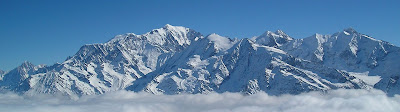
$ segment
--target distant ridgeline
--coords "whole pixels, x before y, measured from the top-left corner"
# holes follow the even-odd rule
[[[389,95],[400,94],[399,78],[400,74],[400,48],[384,41],[378,40],[358,32],[351,28],[329,35],[316,34],[302,39],[294,39],[280,30],[274,32],[268,31],[261,35],[253,38],[233,39],[213,34],[205,36],[191,29],[179,26],[172,26],[167,24],[165,27],[153,30],[147,33],[140,35],[129,33],[122,35],[118,35],[106,43],[83,45],[75,55],[68,58],[65,62],[47,66],[36,66],[28,62],[6,73],[0,72],[0,89],[27,95],[44,94],[62,94],[77,98],[82,95],[102,94],[107,92],[120,90],[143,91],[155,94],[208,93],[213,92],[239,92],[245,94],[252,94],[262,91],[272,95],[289,94],[297,94],[310,91],[326,91],[339,88],[352,89],[380,89]]]

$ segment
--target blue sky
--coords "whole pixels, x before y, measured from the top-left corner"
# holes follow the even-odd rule
[[[35,64],[45,64],[50,65],[56,62],[63,62],[67,57],[75,54],[82,45],[94,43],[102,43],[107,41],[116,35],[131,32],[137,34],[141,34],[149,31],[153,29],[162,27],[166,24],[188,27],[200,32],[204,35],[215,33],[225,36],[243,38],[260,35],[264,32],[268,30],[274,31],[280,29],[295,38],[304,38],[316,33],[327,34],[332,34],[346,28],[351,27],[355,29],[359,32],[367,34],[378,39],[390,42],[396,45],[400,45],[400,40],[397,33],[400,32],[400,12],[399,1],[387,1],[383,2],[366,0],[336,0],[332,1],[314,0],[277,0],[253,1],[195,0],[191,1],[163,0],[158,1],[140,0],[134,0],[130,1],[126,0],[119,1],[101,0],[97,1],[93,0],[81,1],[83,0],[71,0],[62,2],[51,0],[25,1],[19,0],[0,0],[0,69],[5,70],[10,70],[19,65],[25,61],[29,61]]]

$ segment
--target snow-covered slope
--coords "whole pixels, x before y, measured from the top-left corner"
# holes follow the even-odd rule
[[[239,40],[234,40],[223,37],[216,34],[211,34],[194,42],[187,48],[184,51],[177,53],[166,62],[161,68],[154,72],[150,74],[145,78],[140,79],[133,83],[135,84],[128,88],[130,90],[139,91],[144,90],[156,94],[176,94],[184,92],[185,93],[207,93],[215,90],[212,88],[222,83],[223,78],[229,75],[229,72],[222,61],[223,58],[222,55],[226,54],[228,49],[230,49]]]
[[[330,35],[324,35],[316,34],[310,37],[302,39],[297,39],[290,42],[280,47],[283,50],[296,57],[297,57],[314,62],[321,63],[326,66],[334,68],[351,72],[362,73],[368,73],[364,76],[374,76],[382,78],[374,87],[384,90],[390,94],[400,94],[399,84],[397,81],[400,74],[400,65],[395,63],[400,63],[399,55],[400,57],[400,48],[391,44],[387,42],[375,39],[367,35],[359,33],[353,29],[349,28],[337,33]]]
[[[262,46],[255,44],[251,41],[245,39],[232,50],[232,52],[226,56],[226,65],[231,74],[230,76],[221,87],[220,92],[228,91],[233,92],[238,92],[240,91],[250,93],[254,93],[254,91],[259,90],[265,91],[270,94],[278,95],[287,93],[296,94],[303,92],[315,90],[327,90],[339,88],[362,88],[367,89],[372,88],[352,76],[351,78],[348,73],[321,65],[320,64],[307,61],[293,57],[285,52],[275,48],[266,46]],[[234,89],[236,88],[243,88],[241,89]]]
[[[39,70],[40,69],[41,69],[45,66],[36,66],[31,63],[26,61],[27,62],[25,62],[16,68],[8,72],[2,76],[2,80],[0,80],[0,83],[1,89],[5,89],[13,91],[26,91],[30,89],[29,82],[30,78],[30,74],[35,74],[34,72]]]
[[[110,91],[121,90],[128,86],[137,79],[153,71],[165,63],[174,53],[182,50],[189,46],[192,41],[202,37],[201,34],[190,29],[177,26],[172,26],[167,24],[165,27],[153,30],[152,31],[142,35],[137,35],[130,33],[118,36],[103,44],[95,44],[85,45],[74,55],[68,58],[65,62],[47,67],[47,71],[36,73],[30,75],[28,83],[30,89],[27,90],[26,94],[33,95],[37,93],[66,94],[75,97],[82,95],[99,94]]]
[[[127,89],[137,91],[142,90],[156,94],[202,93],[208,93],[212,91],[219,92],[242,92],[248,94],[253,94],[259,91],[264,91],[270,94],[278,95],[287,93],[296,94],[307,91],[320,90],[324,91],[332,89],[343,88],[357,88],[370,89],[374,85],[369,85],[346,72],[331,68],[325,67],[323,65],[295,58],[283,51],[275,48],[256,44],[248,39],[243,39],[239,41],[234,41],[227,38],[212,34],[203,39],[195,42],[185,50],[173,56],[160,70],[148,75],[149,78],[144,78],[140,79]],[[230,47],[221,47],[227,49],[220,49],[220,43]],[[213,40],[218,37],[219,42]]]
[[[56,94],[64,94],[76,98],[82,95],[101,94],[112,91],[124,89],[136,91],[144,91],[157,94],[203,93],[216,92],[240,92],[246,94],[253,94],[259,91],[263,91],[274,95],[287,94],[297,94],[308,91],[325,91],[339,88],[356,89],[370,89],[374,87],[386,91],[390,94],[399,94],[398,74],[399,62],[399,48],[386,42],[380,41],[359,33],[352,29],[348,29],[332,35],[322,35],[318,34],[302,39],[294,39],[280,30],[273,32],[268,31],[261,35],[250,39],[231,39],[215,34],[211,34],[205,37],[191,29],[178,26],[172,26],[167,24],[163,28],[155,29],[147,33],[140,35],[129,33],[117,36],[105,43],[84,45],[76,54],[68,58],[65,62],[47,66],[35,66],[27,62],[4,75],[3,80],[0,81],[0,85],[3,90],[9,90],[29,95],[35,95],[39,93]]]

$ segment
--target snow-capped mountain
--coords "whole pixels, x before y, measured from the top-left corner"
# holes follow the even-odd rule
[[[34,71],[39,71],[37,70],[43,67],[41,66],[36,66],[29,62],[26,61],[18,67],[14,69],[3,75],[0,85],[2,89],[6,89],[14,91],[26,91],[30,89],[29,84],[30,76],[31,74],[35,74]]]
[[[325,91],[338,88],[357,89],[367,89],[376,88],[381,89],[391,94],[400,94],[400,89],[397,81],[400,74],[396,68],[400,68],[396,63],[400,62],[394,58],[400,56],[399,48],[386,42],[380,41],[350,29],[330,35],[322,35],[318,34],[302,39],[294,39],[280,30],[273,32],[268,31],[261,35],[250,39],[233,39],[224,37],[217,34],[212,34],[205,36],[191,29],[179,26],[172,26],[167,24],[162,28],[156,29],[141,35],[130,33],[117,36],[105,43],[84,45],[76,54],[68,58],[65,62],[47,66],[35,66],[26,62],[19,67],[5,74],[0,83],[2,89],[30,95],[41,93],[56,94],[65,94],[75,98],[82,95],[101,94],[106,92],[124,89],[135,91],[144,91],[157,94],[203,93],[216,92],[241,92],[247,94],[253,94],[259,91],[264,91],[270,94],[278,95],[287,93],[294,94],[309,91]]]
[[[400,92],[399,84],[397,81],[400,74],[400,64],[395,64],[400,62],[398,58],[400,55],[400,48],[384,41],[377,40],[367,35],[359,33],[353,29],[350,28],[332,35],[326,35],[316,34],[308,38],[294,40],[280,47],[279,48],[296,57],[308,60],[313,62],[320,63],[326,66],[349,72],[357,72],[352,75],[361,79],[375,83],[375,87],[391,94],[399,94]],[[365,76],[373,76],[368,78],[364,79]]]
[[[255,43],[248,39],[243,39],[239,41],[233,41],[217,35],[213,34],[198,41],[194,42],[188,48],[172,57],[160,70],[148,75],[152,78],[146,78],[140,79],[129,88],[136,91],[144,90],[156,94],[202,93],[208,93],[212,91],[221,92],[243,92],[248,94],[252,94],[261,90],[271,94],[277,95],[287,93],[296,94],[307,91],[318,90],[326,90],[340,88],[360,88],[369,89],[373,87],[367,84],[363,81],[353,77],[348,73],[326,67],[320,64],[311,62],[293,57],[289,55],[284,51],[272,47],[264,46]],[[225,47],[220,47],[223,42]]]

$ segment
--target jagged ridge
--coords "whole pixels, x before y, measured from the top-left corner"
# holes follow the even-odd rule
[[[273,32],[268,31],[261,35],[250,39],[231,39],[215,34],[211,34],[205,37],[191,29],[167,24],[162,28],[153,30],[147,33],[140,35],[129,33],[117,36],[105,43],[84,45],[76,54],[68,58],[65,62],[49,66],[35,66],[27,62],[15,69],[3,75],[0,85],[3,90],[9,90],[30,95],[41,93],[56,94],[65,94],[75,98],[82,95],[101,94],[106,92],[124,89],[136,91],[144,91],[156,94],[203,93],[216,92],[241,92],[247,94],[253,94],[259,91],[264,91],[270,94],[278,95],[283,94],[297,94],[308,91],[325,91],[340,88],[354,89],[358,88],[365,89],[378,88],[391,95],[400,93],[398,80],[399,76],[399,60],[395,58],[400,56],[400,51],[398,47],[357,32],[353,29],[349,29],[330,35],[322,35],[318,34],[302,39],[294,39],[280,30]]]

